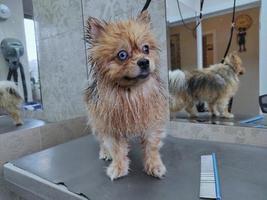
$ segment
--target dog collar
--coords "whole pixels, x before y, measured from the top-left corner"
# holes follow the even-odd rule
[[[229,66],[235,73],[235,69],[233,65],[226,63],[225,65]]]

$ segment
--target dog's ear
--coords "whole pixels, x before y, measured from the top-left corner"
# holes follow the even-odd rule
[[[106,24],[106,22],[99,20],[93,17],[89,17],[87,21],[86,27],[85,38],[86,41],[89,42],[96,39],[104,32]]]
[[[233,51],[233,53],[232,51],[230,55],[233,56],[238,56],[238,55],[237,51]]]
[[[234,55],[238,55],[238,52],[236,50],[231,53]]]
[[[231,52],[227,57],[229,58],[229,60],[231,63],[235,61],[235,60],[238,55],[239,54],[235,51]]]
[[[138,15],[136,20],[139,22],[144,23],[150,25],[151,21],[151,18],[149,12],[146,10],[144,11]]]

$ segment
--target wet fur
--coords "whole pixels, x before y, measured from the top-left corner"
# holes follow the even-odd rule
[[[242,66],[242,62],[239,56],[234,52],[229,55],[225,60],[223,64],[219,63],[211,66],[202,70],[196,70],[189,73],[188,72],[176,71],[169,71],[169,84],[171,97],[170,98],[170,108],[172,112],[176,112],[181,110],[184,108],[189,113],[191,117],[195,117],[197,114],[195,107],[195,103],[199,101],[203,101],[208,102],[209,110],[213,115],[220,116],[227,118],[231,118],[234,117],[233,114],[229,113],[227,109],[228,103],[231,97],[235,95],[238,89],[239,85],[239,75],[243,74],[245,71]]]
[[[17,126],[18,125],[24,124],[23,123],[21,118],[20,109],[19,107],[22,102],[22,98],[20,94],[17,89],[17,87],[13,82],[9,81],[0,81],[0,109],[2,109],[10,115],[14,121],[14,122]]]
[[[127,175],[129,167],[128,149],[128,141],[131,137],[140,136],[144,151],[144,167],[146,172],[150,175],[161,177],[165,174],[166,170],[161,160],[159,152],[161,144],[161,139],[164,135],[164,125],[167,118],[167,95],[165,85],[160,78],[159,73],[159,60],[158,47],[155,39],[150,30],[150,18],[149,13],[145,12],[134,19],[117,22],[106,22],[93,18],[88,18],[87,25],[86,39],[89,45],[88,56],[91,67],[91,75],[90,82],[85,93],[85,101],[87,106],[89,117],[89,123],[92,127],[100,143],[100,147],[99,158],[107,160],[112,159],[112,162],[107,169],[107,174],[112,180]],[[135,79],[129,81],[125,77],[135,78],[139,72],[139,68],[136,63],[139,59],[144,57],[150,61],[150,76],[144,80]],[[120,49],[126,49],[130,54],[129,58],[125,61],[120,61],[116,58],[117,54]],[[148,44],[150,48],[149,55],[144,55],[140,50],[140,44]]]

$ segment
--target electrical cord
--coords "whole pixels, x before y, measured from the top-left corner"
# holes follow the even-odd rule
[[[141,9],[141,13],[148,9],[149,6],[151,2],[151,0],[147,0],[142,10]]]

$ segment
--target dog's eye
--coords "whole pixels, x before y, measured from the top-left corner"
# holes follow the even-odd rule
[[[128,58],[128,54],[127,51],[123,50],[119,51],[119,53],[117,55],[117,56],[120,61],[124,61]]]
[[[149,46],[148,45],[144,45],[142,48],[143,53],[145,54],[149,54]]]

